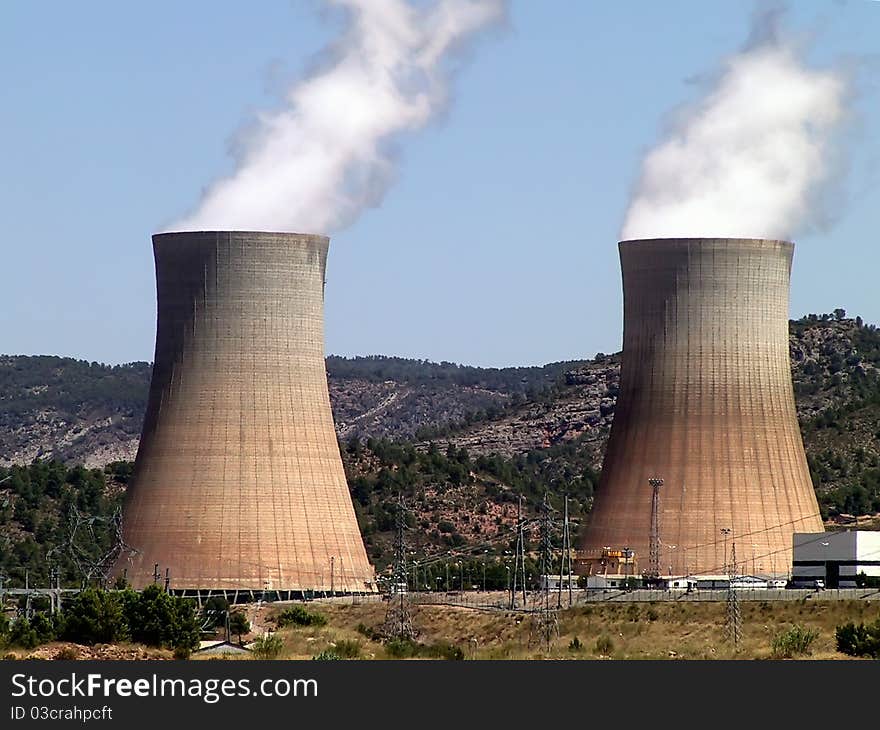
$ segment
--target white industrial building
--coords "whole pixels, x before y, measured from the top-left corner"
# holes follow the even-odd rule
[[[793,560],[792,583],[796,585],[810,583],[818,579],[824,580],[825,588],[847,588],[856,587],[858,574],[880,579],[880,531],[853,531],[793,534]]]

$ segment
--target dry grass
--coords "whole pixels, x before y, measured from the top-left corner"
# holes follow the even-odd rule
[[[811,648],[811,659],[848,659],[835,650],[834,627],[847,621],[870,621],[880,616],[879,605],[858,601],[741,602],[743,638],[738,652],[725,639],[725,603],[623,603],[592,605],[565,610],[559,614],[558,636],[554,636],[549,654],[531,618],[522,614],[483,611],[447,606],[415,606],[412,619],[421,643],[448,642],[461,648],[467,659],[733,659],[770,659],[774,636],[796,624],[819,632]],[[339,640],[358,641],[361,647],[360,659],[389,659],[382,643],[370,640],[358,631],[359,624],[377,630],[382,624],[386,607],[383,603],[344,604],[314,602],[309,609],[325,614],[329,623],[320,627],[285,628],[278,632],[285,642],[280,659],[308,659],[325,650],[332,651]],[[599,648],[610,645],[607,657]]]

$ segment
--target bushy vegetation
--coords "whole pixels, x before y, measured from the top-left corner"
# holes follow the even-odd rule
[[[341,659],[355,659],[359,657],[361,653],[361,643],[355,640],[341,639],[335,641],[334,653]]]
[[[796,624],[772,638],[771,654],[774,659],[785,659],[810,654],[810,648],[819,635],[817,630]]]
[[[861,656],[875,658],[880,658],[880,618],[872,623],[857,623],[849,622],[837,627],[835,634],[837,650],[851,656]]]
[[[321,614],[310,611],[301,606],[296,605],[283,609],[276,617],[276,625],[280,628],[291,626],[298,626],[302,627],[309,626],[322,626],[327,624],[326,617]]]
[[[277,659],[284,647],[284,642],[282,638],[276,634],[272,633],[265,633],[255,639],[251,646],[255,658],[260,659]]]
[[[605,633],[597,638],[594,648],[596,654],[608,656],[614,651],[614,643],[610,636]]]
[[[112,591],[90,588],[82,591],[63,606],[63,610],[51,616],[39,611],[32,614],[30,618],[21,617],[12,622],[0,622],[0,638],[7,645],[30,649],[57,639],[88,645],[129,641],[178,650],[187,654],[198,646],[200,633],[195,606],[192,601],[169,595],[156,586],[150,586],[140,593],[130,590]]]
[[[464,660],[464,653],[461,648],[450,642],[439,642],[427,644],[404,638],[394,638],[385,642],[385,650],[390,658],[401,659],[418,657],[449,660]]]

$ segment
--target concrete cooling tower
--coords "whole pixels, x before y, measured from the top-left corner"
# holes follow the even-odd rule
[[[153,582],[156,563],[161,582],[168,569],[171,589],[177,592],[274,591],[295,595],[307,591],[357,592],[374,591],[374,576],[365,551],[346,482],[331,414],[324,358],[323,317],[324,276],[329,239],[319,235],[237,232],[165,233],[153,236],[158,302],[156,350],[149,400],[134,472],[124,508],[124,541],[137,553],[116,565],[136,588]]]
[[[823,527],[807,464],[794,404],[789,355],[788,300],[793,243],[778,240],[708,238],[633,240],[619,243],[624,293],[624,341],[619,393],[599,489],[580,543],[579,573],[722,574],[731,562],[734,541],[739,574],[785,575],[791,569],[793,532],[821,532]],[[653,491],[649,479],[662,479],[656,509],[652,509]],[[651,539],[655,513],[657,540]]]

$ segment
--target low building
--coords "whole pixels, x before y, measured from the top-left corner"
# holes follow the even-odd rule
[[[697,579],[692,576],[670,576],[662,578],[666,584],[666,588],[670,590],[682,590],[691,591],[697,589]]]
[[[792,584],[813,584],[817,580],[823,580],[825,588],[846,588],[859,587],[861,573],[870,581],[880,581],[880,531],[870,531],[848,530],[839,532],[805,533],[793,533],[793,561]]]
[[[697,590],[728,590],[730,587],[730,577],[727,575],[710,575],[708,574],[695,576]]]
[[[585,587],[588,589],[606,589],[610,588],[617,589],[640,587],[642,581],[641,577],[619,574],[594,574],[585,577]]]
[[[568,590],[570,586],[573,590],[577,588],[578,576],[574,575],[570,577],[567,575],[540,575],[540,586],[541,590],[549,589],[550,590]]]

